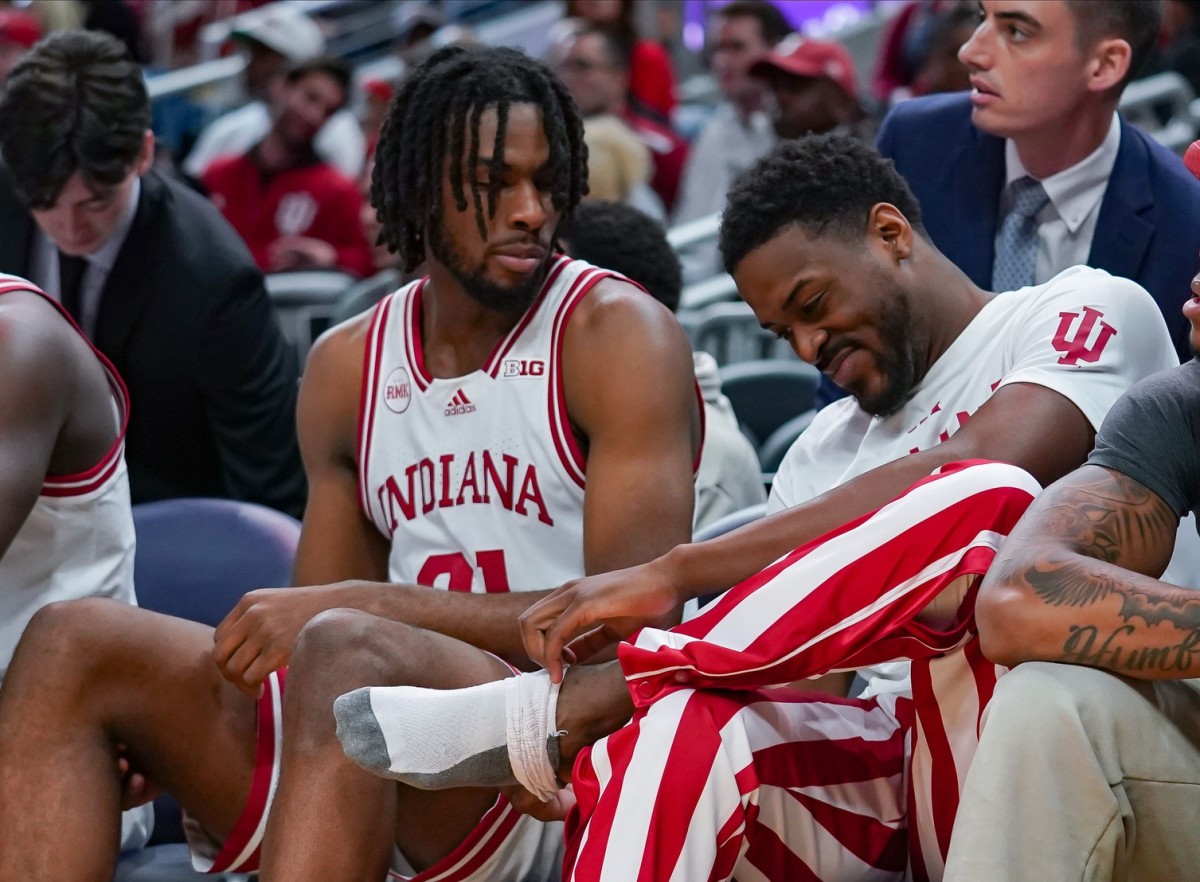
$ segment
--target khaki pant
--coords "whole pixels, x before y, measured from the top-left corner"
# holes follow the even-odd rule
[[[966,780],[949,853],[945,882],[1043,882],[1200,879],[1200,680],[1150,682],[1126,679],[1092,668],[1046,663],[1027,663],[1003,676],[985,715],[980,743]]]

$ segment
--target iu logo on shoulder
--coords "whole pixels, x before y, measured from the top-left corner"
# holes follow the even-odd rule
[[[1103,313],[1091,307],[1083,307],[1082,314],[1074,312],[1061,312],[1059,325],[1052,343],[1055,350],[1064,354],[1057,360],[1059,364],[1074,366],[1081,362],[1094,363],[1098,361],[1111,338],[1117,334],[1117,329],[1103,321]]]
[[[401,367],[390,373],[384,385],[382,394],[384,402],[388,409],[397,414],[405,412],[411,403],[411,384],[408,372],[405,368]]]

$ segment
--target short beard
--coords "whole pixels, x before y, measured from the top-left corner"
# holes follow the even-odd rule
[[[880,337],[886,348],[880,353],[873,355],[878,369],[887,382],[880,392],[871,396],[855,396],[860,407],[868,414],[882,418],[889,417],[900,411],[911,398],[922,374],[917,364],[912,336],[915,328],[911,315],[911,307],[907,294],[895,289],[884,301],[878,329]]]
[[[511,287],[498,284],[487,278],[483,271],[468,269],[466,261],[457,251],[454,243],[445,235],[440,218],[433,218],[430,224],[429,239],[430,250],[434,258],[443,264],[468,295],[478,303],[487,309],[510,315],[521,315],[531,306],[541,289],[545,276],[548,259],[523,281]]]

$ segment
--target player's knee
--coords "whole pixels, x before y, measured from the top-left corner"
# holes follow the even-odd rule
[[[290,661],[289,691],[293,682],[316,681],[332,683],[340,688],[357,688],[360,679],[379,669],[381,655],[387,649],[379,645],[378,618],[360,611],[349,609],[336,609],[322,612],[307,623],[298,636]]]
[[[59,656],[53,650],[61,648],[69,651],[62,654],[63,658],[78,665],[112,647],[105,637],[109,632],[108,624],[130,611],[127,605],[105,598],[86,598],[48,604],[36,612],[23,633],[21,645],[46,655],[48,662]]]

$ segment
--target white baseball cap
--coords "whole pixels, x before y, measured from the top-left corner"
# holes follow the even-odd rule
[[[319,26],[301,10],[285,3],[272,3],[237,16],[232,23],[231,36],[255,40],[292,61],[300,62],[316,57],[324,51],[325,41]]]

